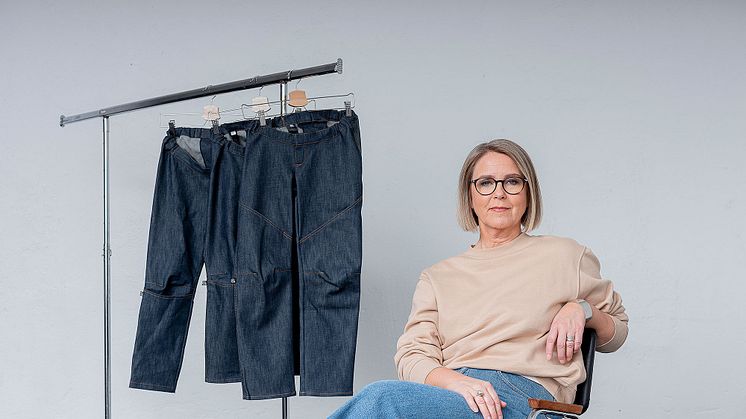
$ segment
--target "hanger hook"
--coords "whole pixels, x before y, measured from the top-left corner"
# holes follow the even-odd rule
[[[302,78],[301,78],[297,80],[296,83],[295,90],[298,90],[298,86],[299,84],[302,80]]]

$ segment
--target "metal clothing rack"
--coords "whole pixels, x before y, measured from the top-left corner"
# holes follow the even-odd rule
[[[338,58],[336,62],[317,66],[281,72],[215,85],[210,85],[200,88],[123,104],[70,116],[60,115],[60,126],[84,120],[101,117],[103,128],[103,189],[104,211],[104,241],[103,245],[104,279],[104,364],[105,398],[105,418],[109,419],[111,415],[110,406],[111,391],[110,332],[110,261],[111,257],[110,236],[109,139],[110,132],[109,121],[110,116],[130,111],[213,95],[243,90],[275,84],[280,84],[281,114],[287,114],[287,83],[292,80],[333,73],[342,74],[342,59]],[[282,397],[282,418],[287,419],[287,397]]]

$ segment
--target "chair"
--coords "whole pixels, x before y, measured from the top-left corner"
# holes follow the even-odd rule
[[[592,329],[585,329],[583,336],[583,342],[581,346],[581,351],[586,372],[586,378],[584,382],[578,385],[575,399],[573,404],[562,403],[553,401],[529,398],[528,402],[532,410],[527,419],[534,419],[538,418],[540,414],[551,414],[560,415],[564,418],[573,418],[578,419],[580,415],[586,411],[589,405],[592,380],[592,375],[595,355],[596,337],[596,332]]]

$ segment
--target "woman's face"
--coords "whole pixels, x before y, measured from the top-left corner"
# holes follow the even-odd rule
[[[470,186],[472,206],[479,220],[480,233],[485,234],[491,232],[501,231],[512,234],[519,234],[521,219],[527,208],[527,185],[516,195],[507,194],[500,182],[492,194],[484,196],[478,193],[473,182]],[[488,177],[499,181],[511,177],[523,178],[515,162],[505,154],[489,151],[476,162],[471,180]]]

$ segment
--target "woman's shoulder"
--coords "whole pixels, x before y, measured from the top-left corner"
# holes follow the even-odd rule
[[[585,246],[581,244],[573,238],[553,235],[529,235],[529,238],[535,243],[543,246],[555,248],[563,248],[571,250],[581,250],[585,248]]]
[[[530,247],[527,250],[533,251],[539,254],[549,254],[570,257],[574,259],[578,257],[584,253],[586,249],[584,245],[572,238],[568,237],[552,235],[533,235],[529,237],[535,245]]]
[[[441,260],[433,264],[426,268],[422,271],[421,276],[429,276],[431,277],[438,273],[446,272],[451,271],[458,268],[463,262],[459,259],[461,259],[461,254],[453,256]]]

